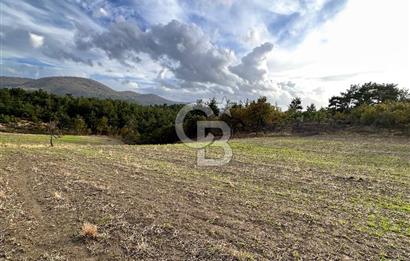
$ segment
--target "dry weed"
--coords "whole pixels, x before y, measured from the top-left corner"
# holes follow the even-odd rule
[[[82,235],[85,237],[92,238],[96,238],[97,236],[97,226],[93,224],[87,222],[83,224],[82,229]]]
[[[58,200],[64,199],[63,198],[62,196],[61,193],[56,191],[56,192],[53,193],[54,198]]]

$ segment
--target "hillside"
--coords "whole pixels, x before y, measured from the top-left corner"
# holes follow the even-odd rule
[[[116,91],[105,85],[97,81],[89,79],[77,77],[48,77],[37,79],[33,79],[13,77],[6,77],[2,76],[0,79],[0,88],[20,88],[28,90],[35,90],[42,89],[48,92],[58,95],[63,95],[70,94],[77,97],[91,97],[105,99],[109,98],[112,99],[124,100],[138,103],[142,105],[161,104],[173,104],[177,103],[153,94],[142,94],[130,91]]]
[[[0,260],[330,260],[409,260],[410,230],[410,172],[410,143],[409,139],[384,136],[353,136],[271,137],[231,140],[234,158],[229,164],[219,167],[196,167],[196,151],[181,144],[136,146],[121,145],[100,136],[63,136],[52,149],[48,145],[48,136],[0,134]],[[97,226],[96,237],[84,236],[83,224],[88,222]]]
[[[18,87],[23,85],[29,82],[34,80],[29,78],[13,77],[7,77],[1,76],[0,79],[0,88],[10,88],[10,87],[14,88],[18,88]]]

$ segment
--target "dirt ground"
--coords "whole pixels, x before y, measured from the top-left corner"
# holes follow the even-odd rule
[[[126,146],[102,137],[73,137],[60,141],[52,148],[48,146],[47,137],[28,135],[0,134],[0,260],[386,260],[410,260],[410,140],[406,138],[352,135],[297,137],[273,137],[231,140],[234,156],[232,162],[222,167],[196,167],[195,151],[181,144],[169,145]],[[98,226],[96,236],[84,236],[82,229],[84,222]]]

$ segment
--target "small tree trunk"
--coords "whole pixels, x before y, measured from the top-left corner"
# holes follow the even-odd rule
[[[55,122],[54,122],[50,120],[49,126],[50,142],[50,146],[53,147],[54,145],[53,143],[54,131],[56,127],[56,126]]]

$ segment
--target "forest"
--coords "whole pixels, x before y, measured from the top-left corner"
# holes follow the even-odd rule
[[[126,144],[156,144],[173,143],[179,141],[175,132],[175,119],[178,112],[185,105],[162,105],[144,106],[133,103],[118,100],[74,97],[70,95],[58,96],[46,92],[42,90],[34,91],[27,91],[20,89],[0,89],[0,123],[8,125],[24,120],[43,126],[54,122],[61,134],[96,135],[119,136]],[[200,100],[196,101],[199,106],[208,106],[213,110],[214,114],[211,118],[225,121],[231,128],[233,133],[272,132],[288,129],[292,130],[303,129],[306,125],[317,129],[333,127],[368,126],[375,128],[395,129],[409,134],[410,126],[410,99],[408,91],[399,88],[394,84],[381,84],[369,82],[361,85],[351,85],[349,89],[339,95],[331,98],[328,107],[317,108],[313,103],[304,109],[301,98],[294,98],[285,111],[269,103],[266,97],[261,97],[254,101],[238,102],[229,102],[226,108],[219,108],[215,98],[207,102]],[[196,131],[196,121],[208,119],[201,111],[192,111],[185,120],[184,125],[187,135],[194,138]],[[229,108],[230,114],[221,113]]]

